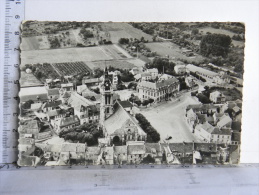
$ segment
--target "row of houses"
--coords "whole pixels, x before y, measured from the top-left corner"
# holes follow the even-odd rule
[[[98,146],[89,147],[85,144],[81,143],[65,143],[57,144],[35,143],[32,138],[19,138],[20,146],[20,162],[26,162],[30,159],[29,165],[35,166],[41,163],[46,166],[82,164],[83,165],[99,165],[145,164],[206,164],[229,163],[234,161],[238,161],[233,153],[238,153],[240,148],[236,145],[228,145],[212,143],[196,143],[192,142],[188,143],[146,143],[142,141],[128,141],[126,145]],[[33,155],[36,147],[41,149],[42,153],[41,156]]]
[[[235,113],[236,115],[230,115],[231,111],[235,106],[232,106],[232,102],[228,103],[228,102],[222,105],[216,104],[201,104],[191,105],[187,106],[186,111],[186,119],[189,126],[192,131],[199,139],[208,143],[229,144],[240,144],[240,139],[241,121],[234,121],[232,118],[241,112]]]

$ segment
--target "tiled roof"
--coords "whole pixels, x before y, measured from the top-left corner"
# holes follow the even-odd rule
[[[114,151],[115,155],[122,154],[127,154],[127,146],[125,145],[121,146],[114,146]]]
[[[145,154],[146,149],[145,151],[145,145],[128,145],[128,155],[132,155]]]
[[[179,83],[178,79],[174,78],[170,78],[166,80],[164,80],[160,82],[155,83],[146,81],[142,81],[137,85],[140,87],[144,87],[152,89],[155,89],[164,87],[175,84],[175,83]]]
[[[233,107],[233,111],[237,113],[238,111],[239,113],[240,109],[238,106],[234,106],[236,107]]]
[[[189,64],[186,66],[187,68],[188,69],[192,72],[199,72],[205,74],[205,75],[214,76],[219,75],[217,73],[203,68],[190,64]]]
[[[81,81],[85,84],[94,83],[100,82],[102,81],[98,78],[94,78],[90,79],[83,78],[83,81]]]
[[[198,124],[197,127],[199,127],[205,130],[209,133],[212,133],[215,127],[214,127],[206,121],[206,122],[202,124]]]
[[[52,95],[59,95],[59,89],[55,89],[57,88],[53,89],[48,89],[47,91],[49,96]]]
[[[206,112],[207,110],[220,108],[220,107],[219,105],[211,104],[191,104],[193,105],[188,105],[186,109],[187,110],[191,109],[192,108],[194,112],[204,111]]]
[[[241,122],[237,121],[233,121],[231,125],[231,129],[237,131],[241,131]]]
[[[116,130],[121,129],[125,122],[129,120],[133,122],[136,126],[138,131],[138,134],[142,135],[146,135],[146,134],[134,119],[128,112],[124,110],[124,109],[120,104],[118,107],[111,116],[104,121],[104,125],[109,135],[113,134]]]
[[[194,148],[196,151],[211,152],[216,152],[217,150],[217,145],[214,143],[196,143],[194,144]]]
[[[50,144],[36,143],[36,146],[42,149],[43,151],[48,152],[61,152],[62,144]]]
[[[232,120],[228,115],[224,115],[219,119],[219,123],[218,121],[217,125],[220,129],[221,128],[223,127],[230,122],[232,122]]]
[[[241,140],[241,133],[239,132],[233,132],[231,137],[231,141],[236,141],[240,142]]]
[[[147,69],[148,72],[153,73],[158,73],[158,69],[157,68],[153,68],[151,69]]]
[[[50,108],[57,107],[62,104],[62,101],[60,100],[56,100],[58,101],[45,102],[47,103],[43,104],[42,108],[47,108],[52,107]]]
[[[31,104],[31,109],[33,110],[37,110],[41,108],[42,104],[43,103],[33,103],[35,104]]]
[[[170,142],[169,147],[172,152],[183,153],[192,153],[193,151],[193,143],[187,143],[183,142],[185,143],[171,143]]]
[[[134,106],[130,103],[132,102],[126,101],[118,101],[120,105],[124,108],[132,107]]]
[[[72,92],[70,98],[68,99],[68,103],[71,104],[72,107],[74,107],[74,109],[80,110],[81,108],[81,106],[87,107],[91,105],[93,105],[95,104],[91,101],[87,99],[82,96],[81,96],[75,92]]]
[[[86,148],[86,145],[81,143],[63,143],[62,145],[61,152],[77,152],[84,153]]]
[[[57,121],[58,125],[62,127],[65,126],[66,126],[77,123],[79,122],[79,118],[75,115],[76,116],[73,116],[62,118],[61,119]]]
[[[73,83],[64,83],[66,84],[61,84],[61,88],[72,87],[73,87]]]
[[[87,154],[95,155],[99,155],[100,154],[101,148],[99,147],[87,147]]]
[[[58,109],[58,111],[56,108],[55,110],[51,110],[47,112],[47,115],[50,116],[48,117],[57,116],[61,114],[65,114],[66,112],[66,111],[62,109]]]
[[[231,135],[231,129],[227,128],[223,128],[219,129],[220,128],[214,128],[213,132],[212,133],[212,134],[223,135]]]
[[[160,144],[158,143],[145,143],[146,153],[151,153],[156,152],[157,153],[162,152],[162,149]]]
[[[66,91],[65,91],[63,95],[61,96],[64,98],[68,98],[72,95]]]
[[[77,91],[81,92],[87,89],[87,86],[85,85],[79,85],[81,86],[77,86]]]

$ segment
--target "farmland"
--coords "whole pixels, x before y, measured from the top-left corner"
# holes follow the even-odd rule
[[[157,52],[157,54],[163,57],[164,57],[167,55],[174,60],[186,60],[190,63],[194,61],[194,62],[199,63],[205,59],[200,55],[196,54],[195,56],[189,57],[188,57],[182,53],[185,50],[178,48],[180,47],[175,44],[170,42],[155,42],[151,43],[147,43],[145,44],[147,48],[148,48],[152,51]]]
[[[101,23],[103,32],[104,31],[107,31],[110,35],[110,40],[114,43],[118,43],[118,40],[121,38],[135,38],[139,39],[143,36],[145,40],[152,41],[152,36],[145,33],[140,30],[133,27],[130,24],[126,23],[116,22],[114,23]]]
[[[111,45],[107,45],[105,46],[77,48],[56,49],[46,50],[38,50],[26,51],[22,51],[21,56],[21,64],[22,66],[26,64],[47,63],[57,63],[70,62],[87,61],[85,62],[92,61],[105,60],[122,59],[126,59],[130,57],[124,50],[117,46]]]
[[[90,72],[91,70],[85,63],[81,62],[70,62],[68,63],[58,63],[52,64],[53,68],[57,71],[58,74],[63,76],[72,75],[77,75],[81,73],[83,73]]]

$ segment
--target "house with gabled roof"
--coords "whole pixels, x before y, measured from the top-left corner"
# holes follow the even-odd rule
[[[62,101],[60,100],[56,100],[58,101],[53,101],[47,102],[42,105],[42,109],[44,113],[45,111],[45,113],[51,110],[59,109],[59,107],[62,103]]]
[[[74,115],[76,116],[72,116],[61,118],[59,119],[54,121],[53,125],[57,134],[59,134],[61,130],[65,128],[69,129],[80,125],[80,121],[78,117],[79,116]]]
[[[80,143],[63,143],[61,148],[60,155],[60,160],[64,161],[66,163],[71,163],[71,160],[82,161],[86,160],[85,159],[86,148],[87,148],[86,144]]]
[[[73,91],[73,87],[74,87],[73,83],[65,83],[61,84],[61,89],[60,89],[62,94],[63,93],[66,92],[64,91],[71,92]]]
[[[98,159],[101,153],[101,148],[99,147],[94,146],[92,147],[87,147],[85,155],[85,158],[86,164],[90,164],[95,165],[99,164],[101,162],[98,162]]]
[[[225,103],[226,99],[226,98],[222,93],[218,91],[213,91],[215,92],[210,93],[210,100],[214,103],[218,104],[222,104]]]
[[[35,120],[30,120],[22,122],[19,127],[18,130],[20,134],[20,135],[25,134],[31,134],[34,139],[38,141],[41,140],[45,140],[51,137],[52,135],[52,133],[49,127],[50,126],[43,126],[39,121]]]
[[[97,121],[99,120],[99,106],[97,105],[95,105],[95,103],[81,96],[75,92],[72,92],[71,95],[68,100],[68,104],[72,106],[74,109],[74,114],[77,115],[80,120],[80,124]]]
[[[65,117],[66,117],[66,110],[60,109],[54,109],[56,110],[51,110],[46,113],[48,121],[55,120]]]
[[[163,149],[160,143],[145,143],[145,147],[146,151],[145,154],[145,158],[148,155],[152,156],[151,157],[155,159],[155,164],[161,164],[162,160],[163,153]]]
[[[122,145],[124,146],[114,146],[114,154],[115,164],[126,164],[127,162],[127,145]]]
[[[221,128],[220,129],[224,127],[227,128],[231,128],[232,120],[229,116],[228,114],[225,114],[221,117],[220,117],[217,123],[217,127]]]
[[[145,147],[145,142],[143,141],[129,141],[131,142],[127,142],[127,157],[128,155],[127,160],[128,164],[137,164],[141,163],[141,162],[143,159],[145,155],[146,150]]]
[[[60,95],[59,93],[59,89],[58,88],[55,88],[51,89],[47,89],[47,95],[49,100],[53,101],[58,99]]]
[[[169,147],[172,152],[173,155],[176,156],[181,163],[192,164],[193,160],[193,152],[194,148],[193,147],[193,143],[189,142],[190,143],[183,142],[181,143],[169,143]]]
[[[221,128],[213,126],[206,121],[205,123],[201,124],[201,123],[196,125],[195,128],[194,134],[201,140],[208,143],[223,143],[230,144],[231,142],[231,129],[229,128]]]

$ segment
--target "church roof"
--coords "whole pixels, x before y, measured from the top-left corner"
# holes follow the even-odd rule
[[[119,105],[113,114],[108,118],[104,121],[104,125],[106,130],[109,135],[113,134],[115,131],[121,129],[125,122],[129,120],[135,124],[137,128],[138,132],[138,134],[142,135],[146,135],[146,134],[138,124],[136,120],[126,111],[125,111],[123,107],[119,104]]]

